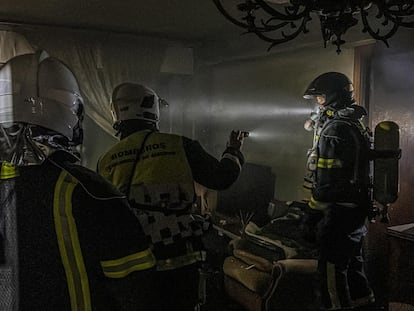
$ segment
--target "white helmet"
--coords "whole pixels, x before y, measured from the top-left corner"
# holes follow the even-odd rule
[[[151,89],[145,86],[138,84],[130,83],[123,83],[115,87],[112,94],[111,109],[113,117],[114,123],[113,127],[119,130],[119,126],[122,121],[133,120],[140,120],[154,125],[158,130],[159,114],[159,102],[160,100],[156,93]]]
[[[66,137],[74,144],[79,144],[82,140],[82,129],[81,124],[83,117],[83,104],[77,80],[71,70],[59,60],[51,57],[42,57],[41,53],[19,55],[9,60],[0,70],[0,124],[8,124],[16,122],[21,122],[40,126],[54,131]]]

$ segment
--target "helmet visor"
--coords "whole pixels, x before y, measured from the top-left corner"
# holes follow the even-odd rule
[[[5,123],[9,123],[20,122],[34,124],[53,130],[62,134],[71,140],[73,137],[73,129],[78,122],[77,107],[81,99],[79,95],[63,90],[50,89],[45,97],[28,97],[23,94],[16,93],[8,94],[0,94],[0,124]],[[62,105],[62,102],[67,103],[72,103],[69,105]]]

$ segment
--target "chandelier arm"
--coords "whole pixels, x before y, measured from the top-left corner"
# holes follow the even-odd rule
[[[254,0],[264,11],[275,18],[286,21],[293,21],[298,20],[304,17],[309,15],[309,13],[305,8],[301,13],[297,14],[284,14],[278,11],[273,8],[263,0]],[[300,5],[296,5],[292,7],[296,9],[295,10],[297,13],[297,9]]]
[[[405,22],[403,19],[414,15],[414,8],[412,4],[409,9],[409,10],[405,11],[399,10],[393,10],[389,8],[393,5],[389,5],[389,7],[385,10],[384,8],[384,16],[390,20],[395,24],[397,24],[400,26],[410,28],[414,28],[414,22]]]
[[[395,34],[399,27],[398,24],[394,23],[392,28],[384,35],[380,35],[379,33],[379,29],[378,28],[375,32],[369,24],[367,17],[368,13],[364,12],[366,11],[361,10],[361,16],[364,27],[364,31],[368,32],[373,38],[379,40],[383,41],[386,46],[389,47],[388,41],[386,40],[390,38]]]
[[[307,19],[305,18],[302,22],[301,24],[296,31],[289,35],[286,35],[283,31],[281,34],[283,38],[277,39],[271,37],[266,35],[262,32],[253,30],[248,33],[253,33],[258,37],[263,40],[271,43],[270,48],[269,46],[268,51],[273,47],[276,45],[287,42],[295,38],[302,32],[306,32],[306,23]]]
[[[248,29],[250,27],[249,24],[240,22],[240,21],[231,16],[224,8],[221,3],[221,0],[212,0],[215,5],[222,15],[226,18],[231,22],[236,25],[242,28]]]
[[[273,31],[283,28],[289,24],[293,22],[289,21],[282,22],[278,24],[274,25],[270,25],[269,22],[270,22],[274,19],[272,18],[267,21],[266,22],[262,21],[261,22],[263,26],[262,28],[263,28],[262,32],[266,32]]]
[[[408,6],[405,10],[401,9],[401,7],[400,0],[392,1],[392,0],[380,7],[378,3],[377,6],[378,7],[382,10],[384,15],[393,21],[393,22],[405,27],[414,27],[414,22],[404,22],[402,19],[409,17],[412,17],[414,14],[414,0],[412,4],[407,4]],[[399,7],[396,9],[392,9],[392,7],[396,7],[395,6]]]
[[[413,16],[414,14],[414,9],[412,10],[405,11],[397,10],[387,9],[387,12],[395,16],[402,17],[402,18],[407,17]]]
[[[392,15],[388,13],[384,13],[385,16],[395,24],[399,26],[410,28],[414,28],[414,22],[406,22],[402,21],[400,17],[398,15],[397,17]]]
[[[255,32],[255,31],[263,33],[264,32],[268,32],[275,31],[284,27],[293,22],[289,21],[281,21],[280,23],[271,25],[272,24],[268,24],[271,22],[272,18],[267,20],[268,21],[263,21],[263,19],[260,20],[260,25],[256,23],[254,18],[247,18],[246,16],[246,23],[248,26],[248,31],[246,32]]]
[[[388,10],[390,10],[390,8],[396,6],[396,7],[400,7],[401,5],[406,5],[408,6],[408,10],[405,11],[409,11],[414,9],[414,1],[410,0],[411,4],[405,3],[402,4],[401,1],[402,0],[389,0],[385,3],[382,4],[387,7]],[[400,11],[402,10],[397,10]]]
[[[355,13],[360,12],[363,26],[363,32],[368,34],[376,40],[383,41],[385,45],[389,47],[387,40],[393,36],[400,27],[414,28],[414,0],[344,0],[340,3],[334,3],[324,0],[290,0],[290,3],[280,8],[267,3],[268,0],[240,0],[237,9],[243,13],[233,15],[223,6],[224,0],[212,0],[223,16],[237,26],[245,29],[245,33],[253,33],[263,41],[271,43],[268,51],[276,45],[295,39],[302,32],[307,33],[307,22],[311,20],[310,14],[315,13],[327,19],[325,25],[321,19],[322,32],[325,48],[327,42],[335,35],[337,40],[332,42],[337,48],[338,55],[340,51],[340,46],[346,42],[340,38],[351,27],[359,22],[351,16]],[[377,14],[371,15],[368,11],[372,6],[376,6]],[[256,17],[256,13],[269,16],[261,18]]]
[[[414,22],[405,22],[399,21],[398,24],[400,26],[410,28],[414,28]]]

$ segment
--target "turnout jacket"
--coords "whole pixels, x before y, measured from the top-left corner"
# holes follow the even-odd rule
[[[358,205],[367,205],[370,200],[369,195],[370,178],[369,175],[369,165],[370,143],[367,130],[359,120],[359,109],[346,108],[335,113],[332,118],[327,119],[320,132],[317,142],[317,162],[312,191],[311,207],[318,209],[323,209],[324,205],[334,202],[344,206],[354,207]]]
[[[72,310],[82,311],[91,310],[120,310],[114,301],[118,298],[110,295],[107,289],[131,278],[135,271],[145,270],[154,266],[155,262],[141,229],[133,219],[125,196],[94,172],[75,164],[73,156],[63,151],[57,151],[40,165],[20,167],[15,170],[10,166],[3,163],[0,186],[0,310],[21,311],[43,310],[41,311]]]
[[[369,130],[364,127],[360,120],[365,111],[361,106],[353,105],[344,109],[333,112],[322,126],[317,143],[316,154],[317,160],[311,199],[309,206],[320,211],[313,210],[307,217],[308,225],[316,225],[316,235],[319,249],[318,262],[318,268],[321,278],[321,297],[326,307],[337,310],[349,307],[352,303],[350,300],[368,296],[371,292],[363,268],[363,261],[362,252],[363,238],[367,232],[366,221],[371,206],[370,195],[370,180],[369,175],[370,147]]]
[[[182,136],[155,131],[143,130],[134,133],[123,139],[102,156],[98,162],[97,168],[98,172],[123,192],[128,195],[132,209],[139,221],[152,245],[157,262],[157,270],[167,270],[190,264],[204,259],[203,248],[199,238],[203,232],[203,224],[197,221],[191,213],[191,207],[195,200],[194,181],[210,189],[219,190],[227,189],[238,178],[244,159],[240,151],[233,148],[227,148],[224,152],[220,161],[206,152],[198,142]]]

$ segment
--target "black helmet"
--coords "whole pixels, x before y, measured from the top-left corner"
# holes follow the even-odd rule
[[[350,79],[345,75],[341,73],[337,72],[327,72],[319,76],[312,81],[306,90],[303,96],[306,99],[310,99],[316,96],[324,96],[326,100],[324,106],[328,106],[335,110],[339,110],[349,106],[354,103],[355,103],[355,99],[353,85]]]

